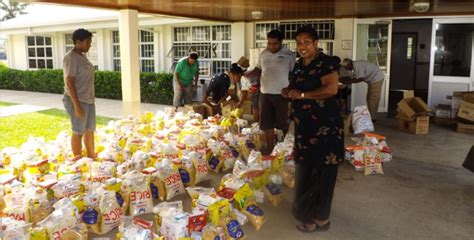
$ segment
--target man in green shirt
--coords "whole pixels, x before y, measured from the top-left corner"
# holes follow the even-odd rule
[[[176,66],[174,73],[173,85],[174,91],[174,95],[173,104],[176,108],[176,110],[179,106],[183,106],[183,97],[184,99],[184,104],[188,104],[192,102],[193,87],[197,87],[197,81],[199,77],[199,71],[198,54],[195,52],[191,52],[188,57],[185,57],[179,60]]]

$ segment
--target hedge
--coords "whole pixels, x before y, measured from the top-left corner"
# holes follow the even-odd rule
[[[19,90],[38,92],[55,93],[61,94],[64,92],[63,71],[46,69],[36,70],[19,70],[0,67],[0,89]],[[141,102],[154,103],[171,105],[173,97],[172,74],[166,73],[152,73],[144,72],[140,74]],[[120,72],[110,71],[96,71],[95,76],[95,87],[96,97],[100,98],[115,99],[122,100],[121,83],[121,76]]]

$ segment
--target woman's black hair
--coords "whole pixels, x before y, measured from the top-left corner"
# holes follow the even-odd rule
[[[314,41],[319,40],[319,37],[315,29],[312,27],[308,25],[306,25],[298,29],[295,35],[295,40],[297,36],[304,33],[307,33]]]
[[[87,39],[92,37],[92,33],[85,29],[81,28],[74,31],[72,37],[73,43],[76,43],[76,41],[83,41]]]
[[[277,40],[281,42],[283,40],[284,36],[284,34],[279,30],[275,29],[271,31],[267,34],[267,38],[277,39]]]
[[[229,71],[231,73],[242,74],[244,71],[243,70],[237,63],[233,63],[230,68]]]

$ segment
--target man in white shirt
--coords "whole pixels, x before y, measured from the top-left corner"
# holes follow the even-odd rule
[[[260,84],[260,129],[265,132],[266,145],[262,152],[265,154],[270,154],[274,147],[274,128],[282,130],[285,134],[288,130],[288,103],[286,99],[282,97],[281,93],[282,89],[287,87],[289,83],[289,74],[293,68],[296,60],[294,53],[289,50],[282,47],[282,42],[284,37],[283,33],[278,30],[272,30],[267,35],[267,48],[260,55],[257,66],[252,71],[245,74],[248,77],[252,77],[261,73]]]
[[[368,108],[372,118],[372,121],[375,122],[378,108],[380,100],[382,88],[385,76],[384,72],[375,64],[371,62],[367,61],[361,60],[354,61],[350,59],[344,59],[341,66],[352,73],[350,77],[343,77],[339,80],[345,84],[350,84],[354,83],[365,82],[368,84],[367,101]]]

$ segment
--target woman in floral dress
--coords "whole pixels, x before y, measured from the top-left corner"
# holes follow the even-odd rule
[[[294,150],[296,165],[296,175],[295,194],[293,210],[295,218],[301,222],[297,226],[298,230],[305,232],[311,232],[328,230],[330,226],[329,217],[338,168],[338,164],[343,160],[344,144],[343,121],[338,109],[335,96],[338,90],[338,68],[333,58],[318,51],[318,37],[316,32],[312,27],[306,26],[299,29],[296,34],[297,50],[301,57],[297,62],[290,77],[290,85],[282,91],[282,95],[292,99],[292,117],[295,123],[295,146]]]

